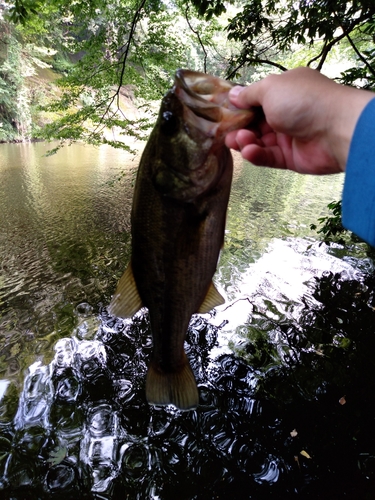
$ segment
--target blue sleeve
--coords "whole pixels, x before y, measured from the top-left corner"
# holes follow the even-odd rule
[[[351,143],[347,162],[343,194],[342,209],[342,221],[345,228],[351,231],[370,244],[375,247],[375,98],[367,104],[358,120]]]

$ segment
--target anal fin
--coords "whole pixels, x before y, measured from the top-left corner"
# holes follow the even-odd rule
[[[133,274],[130,262],[129,264],[119,281],[114,295],[108,309],[109,314],[124,318],[133,316],[137,311],[143,307],[142,301],[139,295]]]
[[[225,300],[217,290],[212,281],[209,288],[209,289],[203,302],[199,308],[197,312],[203,314],[203,313],[207,313],[215,307],[216,307],[225,303]]]
[[[194,375],[185,354],[185,362],[181,370],[177,372],[163,372],[151,363],[147,374],[146,383],[146,397],[149,404],[160,405],[166,405],[171,404],[182,410],[194,409],[199,404],[199,394]]]

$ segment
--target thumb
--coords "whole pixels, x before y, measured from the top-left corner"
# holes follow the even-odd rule
[[[260,86],[262,82],[260,81],[252,84],[246,87],[241,86],[237,85],[230,89],[229,94],[229,98],[231,103],[237,107],[242,109],[246,109],[255,106],[261,106],[260,97]]]

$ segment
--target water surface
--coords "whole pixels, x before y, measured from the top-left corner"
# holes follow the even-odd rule
[[[342,175],[317,178],[287,172],[257,168],[236,159],[225,244],[214,281],[228,300],[212,314],[193,317],[188,333],[187,350],[199,384],[202,404],[193,412],[147,406],[144,396],[144,382],[151,345],[147,313],[143,310],[131,320],[122,321],[109,317],[105,309],[130,256],[130,209],[137,159],[108,147],[71,146],[50,157],[43,156],[49,146],[38,144],[0,145],[0,459],[1,487],[4,498],[131,498],[261,498],[310,495],[332,499],[360,491],[371,495],[375,475],[374,412],[367,410],[372,404],[374,369],[371,329],[374,322],[373,263],[366,255],[366,244],[354,243],[349,247],[321,245],[309,226],[327,213],[326,204],[341,197]]]

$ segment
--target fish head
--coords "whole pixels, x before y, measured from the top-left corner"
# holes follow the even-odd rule
[[[254,108],[244,110],[237,108],[229,102],[229,91],[234,84],[220,78],[202,73],[181,69],[176,72],[174,85],[163,98],[155,131],[157,135],[156,158],[154,162],[154,185],[162,194],[185,201],[191,201],[213,187],[221,177],[226,165],[229,152],[224,142],[226,133],[248,126],[257,119],[258,110]]]
[[[185,121],[191,127],[196,127],[208,137],[212,137],[217,144],[224,143],[225,135],[230,131],[246,127],[253,123],[257,118],[259,114],[259,108],[239,109],[232,104],[229,99],[229,92],[235,83],[208,74],[187,70],[180,69],[176,72],[174,89],[176,94],[184,105]]]

